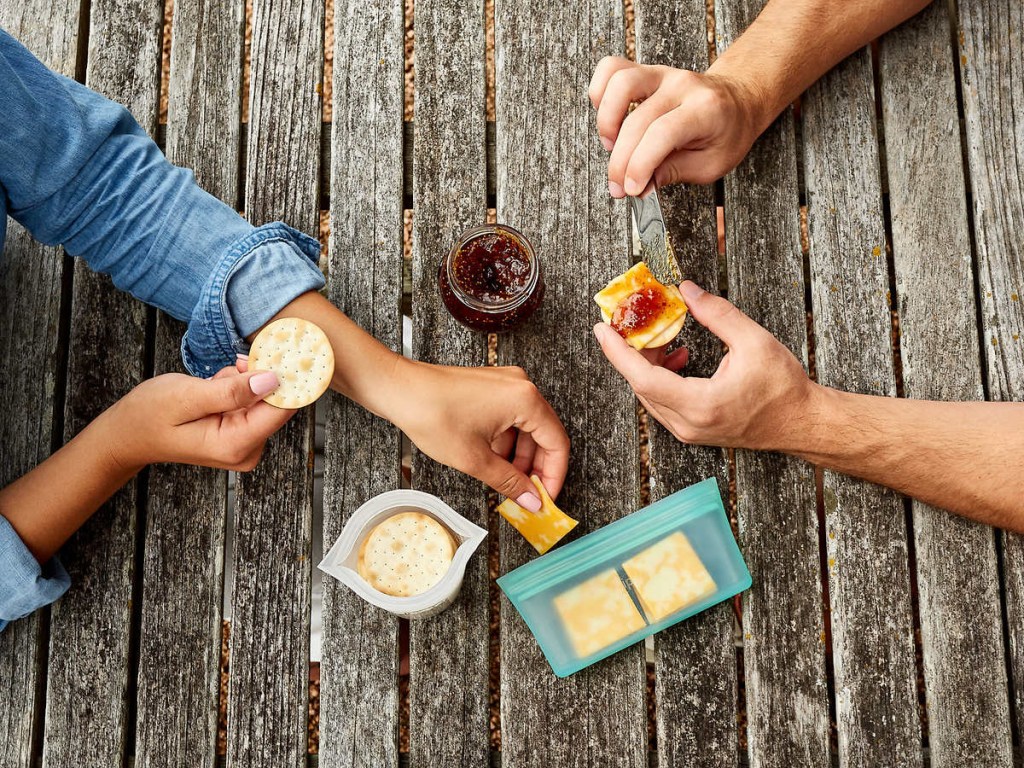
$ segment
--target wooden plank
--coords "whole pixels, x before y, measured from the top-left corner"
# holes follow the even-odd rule
[[[310,562],[313,475],[312,408],[299,412],[269,441],[264,458],[254,471],[238,475],[233,556],[231,659],[228,712],[227,765],[304,766],[307,741],[310,609]],[[310,234],[318,231],[317,190],[321,108],[319,94],[323,68],[323,3],[313,0],[284,4],[256,0],[253,5],[250,98],[250,136],[246,172],[245,212],[256,223],[279,219]]]
[[[853,55],[810,88],[803,100],[805,169],[807,189],[817,373],[821,384],[860,393],[895,396],[889,292],[870,53],[866,47]],[[824,486],[840,764],[847,765],[922,764],[920,725],[917,712],[905,516],[902,499],[894,492],[826,470]]]
[[[728,601],[654,637],[658,765],[662,768],[677,766],[736,766],[737,688],[732,605]],[[706,7],[703,0],[638,0],[635,6],[637,59],[642,63],[667,65],[702,72],[709,66],[706,33]],[[662,189],[660,193],[665,220],[684,276],[711,291],[718,294],[717,222],[713,186],[678,185]],[[728,471],[725,453],[722,449],[682,444],[653,419],[649,419],[649,447],[652,502],[709,477],[717,477],[722,498],[728,498]],[[722,357],[722,343],[693,320],[686,325],[679,344],[689,349],[688,375],[711,377]]]
[[[624,204],[607,196],[606,153],[600,145],[586,92],[591,73],[602,55],[623,53],[624,27],[620,2],[595,0],[586,3],[496,4],[497,218],[522,230],[533,243],[541,259],[547,288],[543,306],[526,327],[499,340],[499,362],[523,365],[562,418],[574,446],[569,472],[559,504],[579,522],[578,534],[590,532],[637,508],[639,488],[638,454],[634,396],[603,357],[590,329],[599,316],[591,297],[630,264]],[[647,766],[645,663],[642,643],[566,679],[557,681],[517,611],[504,599],[501,610],[501,696],[503,764],[508,768],[523,766]],[[509,571],[536,555],[521,537],[504,527],[501,536],[502,571]]]
[[[62,555],[74,582],[67,596],[52,608],[52,618],[43,765],[108,766],[122,762],[127,745],[133,584],[135,571],[138,485],[134,480],[113,496],[68,543]],[[144,378],[147,312],[143,304],[116,290],[108,278],[91,272],[82,262],[75,264],[64,438],[69,439]],[[143,127],[153,133],[157,114],[160,37],[163,8],[159,1],[127,4],[111,0],[92,4],[86,84],[127,107]]]
[[[0,414],[0,487],[13,481],[49,456],[54,438],[60,380],[59,320],[66,308],[61,289],[67,267],[62,249],[40,246],[15,221],[8,219],[7,243],[0,243],[0,337],[3,341],[0,357],[0,376],[6,384],[8,405]],[[0,765],[4,768],[27,767],[32,763],[36,728],[43,715],[42,676],[45,663],[46,639],[44,616],[37,614],[11,624],[0,636],[0,751]],[[44,64],[67,76],[74,76],[77,55],[79,3],[67,1],[55,4],[38,2],[0,4],[0,25],[27,46]],[[38,18],[45,13],[49,23],[38,25]]]
[[[486,336],[463,329],[444,309],[437,288],[437,266],[463,229],[484,223],[486,211],[484,4],[462,4],[449,0],[420,0],[416,6],[416,142],[413,163],[414,210],[413,219],[413,350],[415,358],[437,364],[478,365],[486,364]],[[417,765],[486,765],[489,751],[488,716],[488,650],[489,584],[486,555],[481,551],[470,561],[458,602],[439,615],[410,623],[410,763]],[[418,489],[437,495],[479,526],[487,527],[486,494],[481,484],[418,453],[414,453],[413,482]]]
[[[404,53],[403,7],[401,0],[379,5],[350,0],[335,5],[332,144],[334,148],[330,177],[332,197],[338,203],[332,207],[329,297],[351,318],[387,346],[401,352],[402,198],[401,192]],[[398,765],[398,619],[368,604],[333,579],[325,578],[320,691],[320,758],[324,765],[382,767]],[[390,424],[333,392],[328,399],[324,483],[324,544],[329,549],[352,512],[370,497],[398,487],[400,479],[400,435]]]
[[[829,765],[827,688],[816,493],[812,466],[784,455],[737,450],[736,455],[737,512],[743,550],[754,584],[743,597],[744,667],[748,721],[748,751],[751,765],[814,766]],[[807,363],[807,329],[805,320],[803,262],[800,243],[796,145],[792,110],[787,109],[759,139],[744,162],[725,178],[725,216],[730,298],[738,307],[778,338],[806,367]],[[718,50],[724,50],[743,32],[761,10],[761,0],[737,0],[716,5]],[[771,517],[772,525],[764,525],[765,514]]]
[[[991,400],[1024,401],[1024,272],[1024,245],[1019,234],[1024,228],[1024,99],[1020,98],[1024,87],[1024,9],[1015,0],[982,0],[959,4],[960,79],[964,111],[968,167],[973,205],[973,225],[985,379]],[[1019,734],[1024,723],[1024,536],[1002,534],[1007,625],[1014,716]]]
[[[973,273],[948,10],[936,3],[914,19],[883,37],[880,44],[881,101],[886,125],[892,240],[901,334],[901,353],[906,396],[919,399],[983,400]],[[992,529],[916,501],[912,502],[931,766],[1009,766],[1013,757],[996,554]]]
[[[143,589],[137,703],[136,766],[209,765],[215,752],[219,692],[226,494],[226,473],[212,469],[174,465],[157,465],[150,469],[143,561]],[[239,130],[244,3],[238,2],[213,6],[193,0],[177,0],[173,18],[166,153],[172,162],[192,169],[200,186],[233,206],[238,196]],[[183,370],[178,349],[185,325],[158,312],[155,345],[155,374]]]

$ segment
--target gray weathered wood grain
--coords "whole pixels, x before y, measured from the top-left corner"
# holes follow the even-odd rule
[[[983,400],[973,274],[948,9],[935,3],[922,14],[883,37],[880,44],[881,101],[886,128],[892,238],[905,391],[912,399]],[[1012,758],[1010,722],[995,543],[992,529],[914,501],[913,516],[931,766],[1009,766]]]
[[[332,195],[329,299],[390,349],[401,351],[402,214],[403,6],[400,0],[381,5],[353,1],[335,4],[331,189]],[[366,603],[335,580],[325,577],[321,668],[320,759],[324,765],[384,768],[398,765],[398,618]],[[391,425],[335,393],[330,393],[327,412],[324,487],[324,550],[337,539],[345,522],[363,502],[375,495],[400,486],[400,436]]]
[[[727,602],[655,636],[658,749],[659,766],[734,766],[737,760],[736,739],[737,708],[736,665],[731,604]],[[642,64],[661,64],[698,71],[707,69],[706,6],[701,0],[640,0],[635,4],[637,59]],[[719,279],[716,212],[713,186],[678,185],[662,189],[660,193],[665,220],[683,276],[717,294]],[[717,477],[722,498],[728,498],[728,473],[725,452],[718,448],[682,444],[653,419],[649,419],[649,444],[652,502],[708,477]],[[687,375],[712,376],[722,356],[722,343],[691,318],[678,341],[690,351]]]
[[[6,243],[0,243],[0,360],[0,376],[6,385],[8,405],[0,414],[0,488],[27,472],[51,454],[57,410],[58,384],[64,377],[59,367],[58,330],[62,312],[67,310],[61,288],[66,267],[63,250],[36,244],[25,230],[9,218]],[[0,737],[0,767],[25,768],[31,764],[37,722],[42,718],[44,703],[39,684],[45,661],[44,617],[38,613],[11,624],[0,636]],[[74,76],[77,53],[79,2],[0,3],[0,26],[24,44],[48,66],[65,75]],[[45,13],[48,24],[38,24],[39,16]]]
[[[751,766],[819,766],[829,764],[827,690],[818,526],[813,467],[788,456],[739,450],[736,454],[737,515],[744,555],[753,578],[753,587],[743,596],[744,668],[748,722],[748,749]],[[787,109],[759,139],[744,162],[725,178],[725,224],[730,298],[738,307],[776,336],[806,366],[807,343],[797,181],[797,162],[792,111]],[[763,4],[758,0],[723,1],[715,10],[719,51],[729,46],[756,16]]]
[[[971,3],[958,3],[960,73],[972,207],[977,280],[982,332],[981,345],[990,399],[1024,401],[1024,240],[1020,237],[1024,227],[1024,36],[1024,9],[1015,0],[981,0]],[[1014,715],[1019,731],[1024,725],[1024,540],[1018,534],[1002,534],[1004,572]]]
[[[891,340],[890,301],[870,54],[866,48],[851,56],[809,89],[803,101],[804,141],[817,372],[819,381],[828,386],[865,394],[895,396],[895,379]],[[902,499],[894,492],[826,470],[824,488],[840,764],[857,765],[882,764],[919,765],[922,759],[916,697],[905,517]]]
[[[462,230],[485,222],[486,200],[484,37],[483,3],[462,4],[444,0],[422,0],[416,6],[415,155],[413,159],[414,212],[413,219],[413,351],[415,358],[439,364],[478,365],[486,364],[486,336],[462,328],[443,308],[437,286],[437,266]],[[486,765],[488,757],[488,644],[489,582],[485,552],[478,552],[470,562],[458,601],[441,614],[410,625],[410,762],[416,766]],[[414,487],[436,494],[476,524],[487,527],[487,494],[480,483],[415,452],[413,467]]]
[[[43,765],[108,766],[122,762],[127,744],[130,636],[137,519],[137,480],[124,487],[87,522],[62,551],[73,582],[72,589],[52,610]],[[142,304],[115,290],[108,278],[97,275],[80,262],[75,265],[64,438],[69,439],[106,408],[143,379],[147,312]],[[162,2],[133,3],[116,0],[92,4],[86,84],[127,107],[143,127],[152,133],[156,125],[160,28],[163,13]]]
[[[254,471],[238,475],[233,566],[231,660],[228,713],[228,766],[259,765],[299,768],[305,764],[309,664],[311,523],[313,475],[312,409],[304,409],[268,442],[264,459]],[[256,224],[278,219],[308,233],[316,233],[318,224],[317,181],[319,172],[318,153],[321,126],[319,93],[323,66],[323,3],[312,0],[286,4],[257,0],[253,6],[250,100],[250,141],[247,155],[245,209],[247,217]]]
[[[157,465],[150,469],[142,576],[143,584],[139,667],[137,689],[136,766],[210,765],[215,754],[219,689],[226,497],[226,473],[218,470],[177,465]],[[168,99],[167,154],[170,161],[193,170],[200,185],[232,206],[237,201],[239,152],[238,117],[240,110],[244,3],[239,2],[211,5],[193,0],[178,0],[174,9]],[[159,312],[156,326],[154,373],[183,372],[179,348],[184,325]]]
[[[591,328],[601,318],[591,297],[630,264],[624,205],[607,195],[606,154],[599,142],[586,89],[595,64],[605,55],[623,53],[624,27],[620,2],[553,3],[534,6],[496,2],[497,219],[517,227],[533,242],[543,266],[547,290],[542,307],[524,328],[499,340],[499,362],[524,366],[562,419],[574,444],[568,476],[558,503],[580,523],[573,536],[590,532],[636,509],[639,489],[637,436],[633,394],[602,355]],[[642,645],[631,647],[564,680],[556,679],[520,616],[506,599],[501,602],[502,744],[504,766],[646,766],[645,666]],[[537,556],[517,533],[501,523],[502,572],[506,572]]]

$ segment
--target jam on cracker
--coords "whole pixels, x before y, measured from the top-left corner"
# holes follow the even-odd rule
[[[439,267],[438,278],[442,300],[450,313],[461,323],[474,330],[485,332],[503,332],[518,327],[535,311],[543,299],[544,285],[538,260],[532,247],[522,234],[505,225],[485,225],[465,231]]]
[[[656,322],[666,307],[667,301],[663,291],[652,288],[646,288],[632,294],[616,307],[611,320],[611,325],[619,334],[625,338],[647,328]]]

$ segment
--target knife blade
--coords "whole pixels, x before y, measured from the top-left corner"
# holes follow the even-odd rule
[[[682,274],[668,237],[657,191],[652,181],[639,197],[629,197],[632,225],[633,253],[646,263],[651,272],[658,281],[666,285],[678,285],[682,280]]]

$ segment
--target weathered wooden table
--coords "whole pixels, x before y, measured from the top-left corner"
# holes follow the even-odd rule
[[[240,125],[244,2],[176,1],[165,152],[256,223],[280,218],[312,234],[321,210],[330,210],[329,297],[387,345],[400,346],[403,209],[413,209],[413,354],[421,359],[467,366],[486,363],[486,339],[459,328],[440,307],[434,266],[461,229],[483,221],[488,207],[532,238],[543,260],[548,291],[542,312],[524,331],[499,339],[498,362],[523,365],[562,416],[575,446],[563,504],[588,532],[637,507],[641,479],[635,401],[591,340],[592,294],[629,263],[625,209],[606,195],[605,163],[585,90],[596,61],[626,46],[622,2],[497,2],[494,142],[485,114],[485,3],[416,0],[414,130],[403,130],[403,0],[335,0],[332,124],[321,124],[324,0],[254,1],[248,125]],[[644,650],[636,646],[566,680],[555,679],[518,615],[504,602],[500,610],[501,762],[507,766],[779,765],[1009,766],[1024,707],[1017,681],[1024,679],[1024,547],[1020,538],[980,527],[860,482],[782,456],[735,452],[738,534],[755,583],[742,602],[742,649],[736,648],[732,610],[725,604],[656,637],[656,748],[648,737]],[[714,208],[725,205],[728,297],[779,336],[827,384],[873,394],[976,399],[1024,399],[1024,238],[1024,17],[1019,0],[962,0],[951,24],[944,2],[849,59],[803,96],[800,115],[787,110],[721,186],[667,190],[670,224],[685,273],[712,290],[720,285]],[[226,483],[219,471],[159,466],[120,492],[64,550],[75,587],[62,601],[0,634],[0,766],[193,766],[214,764],[224,561]],[[0,322],[5,407],[0,414],[1,481],[24,472],[145,376],[178,368],[179,324],[155,315],[55,249],[36,246],[15,225],[8,239]],[[312,484],[311,416],[306,412],[275,437],[260,467],[237,482],[227,764],[278,767],[305,765]],[[410,628],[410,765],[471,767],[489,764],[489,580],[486,556],[474,558],[456,606]],[[156,134],[163,0],[0,0],[0,22],[53,67],[119,100]],[[319,763],[388,767],[399,763],[399,623],[330,583],[325,594]],[[399,434],[388,425],[332,394],[327,422],[324,537],[329,543],[362,500],[399,485]],[[700,69],[708,65],[704,0],[635,0],[638,59]],[[725,452],[679,445],[655,425],[650,437],[651,494],[654,499],[710,475],[729,488]],[[413,482],[484,524],[488,497],[480,484],[416,456]],[[719,51],[739,36],[761,0],[717,0],[715,29]],[[697,372],[712,372],[720,346],[690,322],[687,332]],[[503,572],[529,559],[532,551],[508,528],[495,526]],[[800,205],[807,205],[809,255],[801,248]]]

